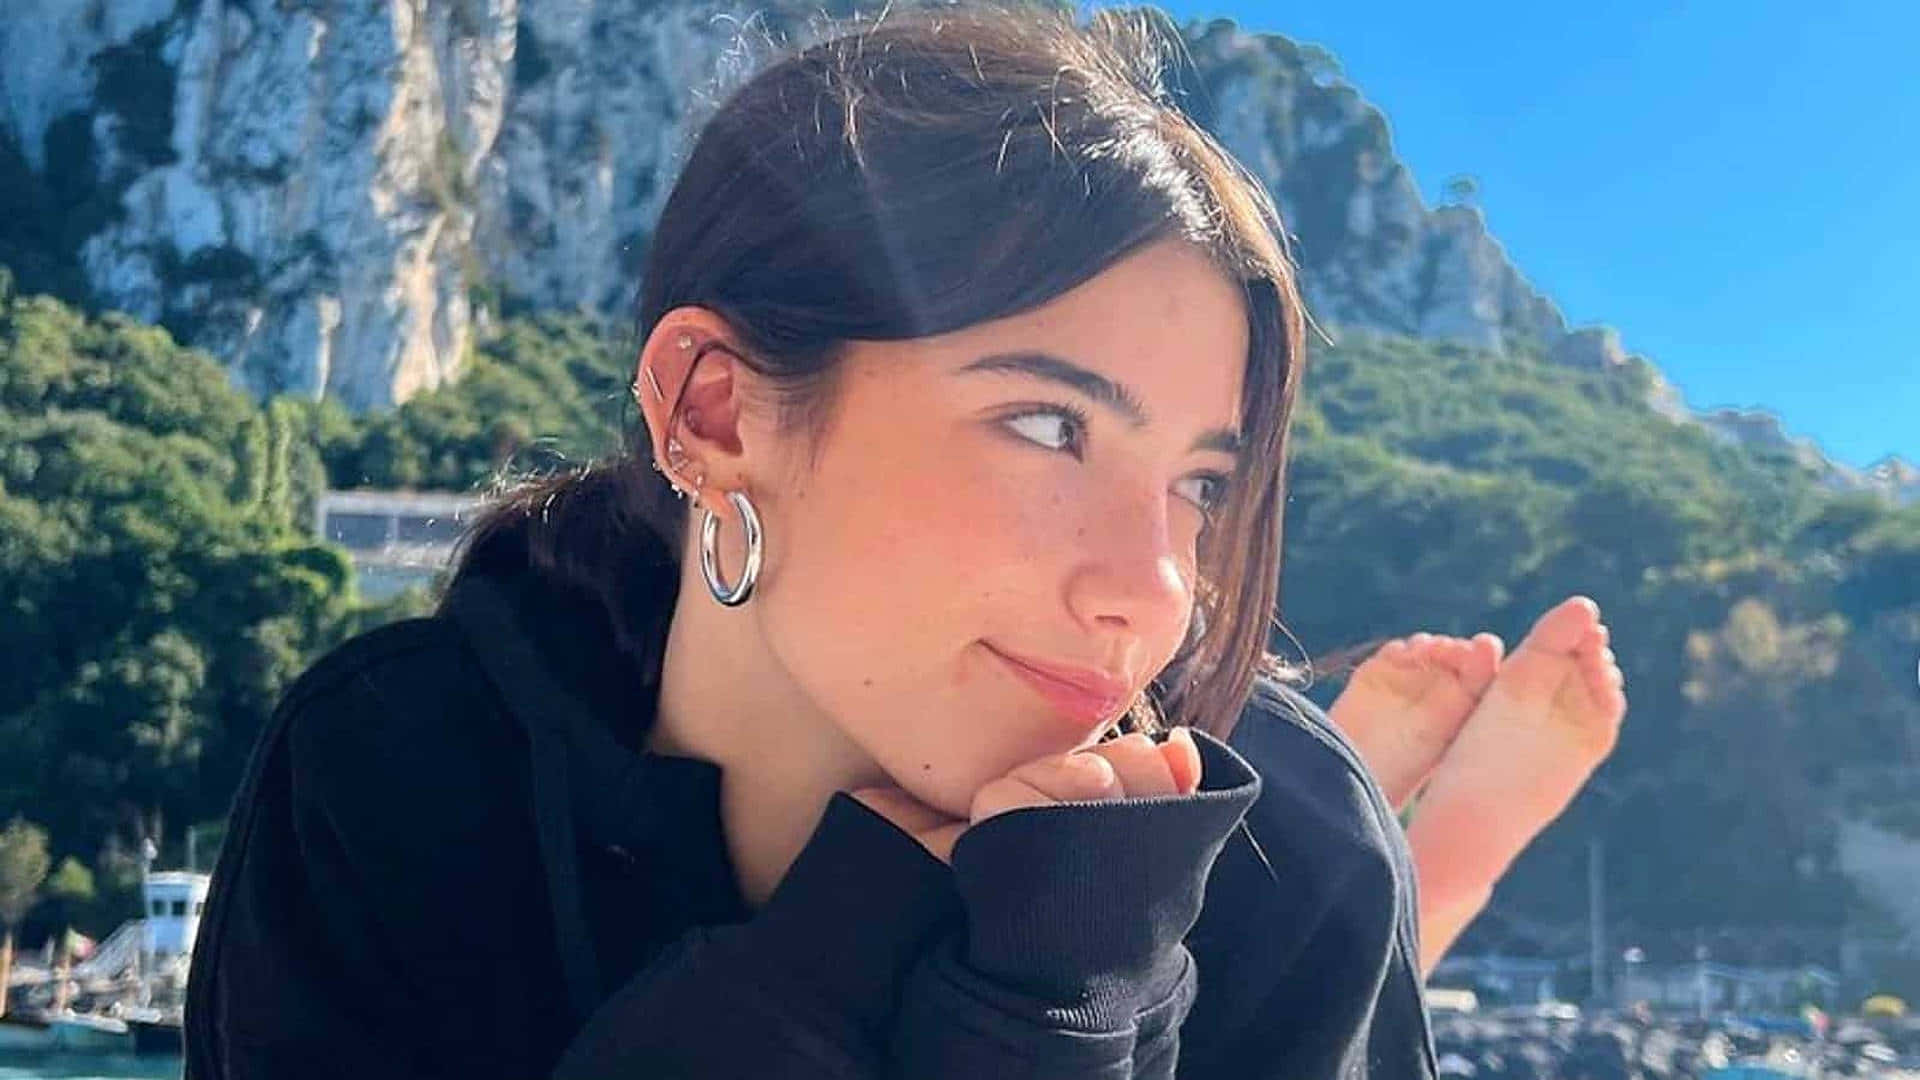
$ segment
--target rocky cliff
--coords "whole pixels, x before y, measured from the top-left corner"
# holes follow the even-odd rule
[[[704,0],[396,0],[373,4],[326,0],[14,0],[0,14],[3,126],[35,172],[97,187],[116,209],[78,242],[77,259],[99,302],[167,323],[224,359],[255,389],[334,394],[357,408],[390,404],[456,373],[479,307],[510,303],[617,310],[632,295],[636,267],[693,121],[768,35],[806,28],[798,5],[734,9]],[[1247,34],[1221,21],[1189,28],[1206,122],[1271,186],[1293,228],[1318,318],[1499,349],[1520,338],[1551,344],[1566,333],[1557,310],[1522,280],[1470,207],[1429,208],[1393,152],[1384,118],[1314,55],[1277,36]]]
[[[47,258],[70,263],[93,302],[160,323],[225,360],[241,383],[256,391],[330,395],[357,409],[384,407],[457,375],[474,333],[503,307],[578,307],[616,313],[630,300],[649,233],[693,125],[773,38],[807,31],[812,6],[789,0],[738,6],[718,0],[9,0],[0,10],[0,151],[19,164],[11,183],[36,185],[60,217]],[[1393,149],[1386,121],[1317,49],[1217,21],[1189,25],[1195,112],[1273,191],[1290,226],[1316,319],[1499,350],[1533,347],[1558,362],[1605,369],[1633,363],[1608,329],[1569,330],[1557,308],[1524,280],[1471,205],[1428,206]],[[1685,405],[1656,377],[1658,404],[1680,417]]]

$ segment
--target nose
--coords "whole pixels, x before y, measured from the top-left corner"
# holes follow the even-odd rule
[[[1172,533],[1166,492],[1160,491],[1098,502],[1076,527],[1075,558],[1066,583],[1066,602],[1071,612],[1090,636],[1154,642],[1167,635],[1176,639],[1184,633],[1194,599],[1192,553],[1176,542]]]

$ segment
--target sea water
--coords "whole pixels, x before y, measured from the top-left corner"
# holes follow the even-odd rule
[[[116,1055],[52,1055],[0,1052],[0,1080],[164,1080],[177,1080],[182,1074],[182,1063],[179,1057]]]

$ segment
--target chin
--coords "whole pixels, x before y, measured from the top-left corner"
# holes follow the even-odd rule
[[[932,789],[922,792],[909,787],[908,791],[922,802],[950,818],[961,820],[969,820],[973,794],[978,790],[978,784],[973,787]]]
[[[963,820],[968,819],[974,795],[985,784],[1004,775],[1006,770],[995,771],[954,760],[944,771],[937,763],[932,770],[918,769],[917,774],[902,778],[901,786],[920,801],[950,817]]]
[[[1019,766],[1051,755],[1069,752],[1090,744],[1099,732],[1062,731],[1057,721],[1039,716],[990,744],[971,746],[960,752],[949,751],[956,768],[941,776],[938,770],[923,770],[909,782],[900,785],[921,801],[953,817],[967,819],[974,794],[984,785],[1005,776]]]
[[[996,753],[996,746],[975,744],[924,749],[903,746],[898,754],[878,758],[890,782],[929,807],[955,819],[968,820],[973,797],[982,786],[1005,775],[1015,767],[1049,752],[1044,749],[1031,753],[1020,751],[1008,752],[1002,742]]]

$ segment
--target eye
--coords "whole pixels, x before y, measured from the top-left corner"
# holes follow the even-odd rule
[[[1051,405],[1031,409],[1004,419],[1002,423],[1024,439],[1049,449],[1070,451],[1078,458],[1083,453],[1086,424],[1085,415],[1073,407],[1061,405]]]
[[[1227,476],[1216,472],[1203,472],[1184,477],[1176,489],[1179,494],[1198,507],[1210,521],[1224,502],[1227,486]]]

